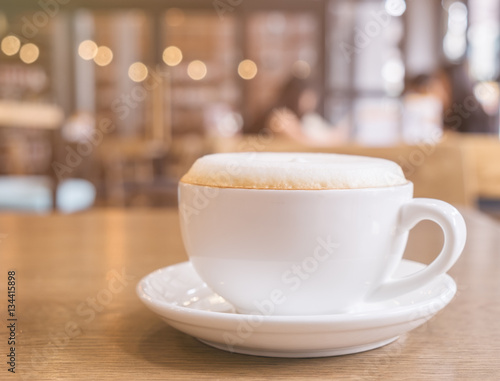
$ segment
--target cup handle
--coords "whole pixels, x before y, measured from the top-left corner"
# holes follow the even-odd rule
[[[444,244],[440,253],[433,262],[423,269],[413,274],[397,279],[391,278],[377,288],[368,298],[367,302],[376,302],[389,299],[410,292],[423,286],[440,275],[448,271],[454,264],[461,254],[465,244],[466,238],[466,226],[463,218],[456,208],[445,202],[439,200],[422,198],[416,198],[403,205],[400,212],[399,230],[405,232],[410,230],[419,222],[423,220],[430,220],[435,222],[442,228],[444,235]]]

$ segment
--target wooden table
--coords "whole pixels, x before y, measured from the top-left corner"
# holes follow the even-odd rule
[[[53,380],[134,380],[269,379],[278,380],[301,379],[404,380],[498,380],[500,375],[500,227],[496,222],[474,211],[464,211],[470,233],[465,252],[451,273],[458,285],[458,292],[451,304],[430,321],[385,347],[363,353],[338,357],[310,359],[285,359],[256,357],[227,353],[207,346],[165,324],[139,301],[135,293],[135,287],[140,278],[158,268],[186,260],[186,255],[182,244],[175,210],[94,210],[83,214],[42,216],[24,215],[0,215],[0,294],[0,352],[1,356],[0,379]],[[431,224],[423,223],[416,228],[410,239],[407,257],[428,263],[437,252],[442,240],[441,233]],[[8,353],[6,287],[8,270],[16,270],[16,314],[17,320],[16,375],[10,374],[5,360]]]

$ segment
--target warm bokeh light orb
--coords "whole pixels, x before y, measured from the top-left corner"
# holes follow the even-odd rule
[[[5,37],[4,37],[1,42],[1,49],[3,53],[9,56],[11,56],[15,54],[19,51],[21,44],[20,40],[16,36],[10,35]]]
[[[29,64],[33,63],[34,62],[38,59],[39,55],[39,49],[36,45],[32,43],[29,43],[22,46],[19,52],[20,56],[20,58],[24,63]]]
[[[130,66],[128,72],[129,78],[135,82],[141,82],[145,80],[147,78],[148,74],[148,69],[146,65],[141,62],[136,62],[131,65]]]
[[[250,80],[254,78],[257,74],[258,70],[256,63],[251,60],[247,59],[242,61],[241,61],[239,65],[238,66],[238,73],[240,77],[246,80]]]
[[[176,66],[182,61],[183,57],[182,51],[177,47],[175,46],[168,46],[164,51],[162,57],[164,62],[169,66]]]
[[[190,62],[187,69],[189,77],[194,80],[199,80],[204,79],[207,73],[207,68],[204,62],[203,62],[199,60],[195,60],[191,62]]]
[[[100,46],[97,51],[97,53],[94,58],[94,61],[97,65],[102,66],[106,66],[111,63],[111,62],[113,58],[113,53],[111,49],[109,47],[105,46]]]
[[[83,41],[79,44],[78,53],[81,58],[85,60],[92,60],[96,55],[98,51],[98,47],[96,43],[94,41],[90,40],[86,40],[84,41]]]

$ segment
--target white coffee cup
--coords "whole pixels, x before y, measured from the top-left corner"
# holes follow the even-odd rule
[[[402,185],[357,189],[302,190],[298,189],[247,189],[198,185],[182,182],[179,186],[179,199],[181,230],[185,246],[191,262],[202,279],[218,294],[234,305],[238,312],[269,315],[306,315],[343,313],[355,310],[360,304],[386,300],[420,288],[448,270],[458,259],[465,245],[466,229],[463,218],[454,207],[442,201],[430,199],[413,199],[413,184],[405,181]],[[445,241],[442,251],[434,261],[420,272],[400,279],[393,279],[392,275],[401,261],[410,229],[423,219],[436,222],[443,230]]]

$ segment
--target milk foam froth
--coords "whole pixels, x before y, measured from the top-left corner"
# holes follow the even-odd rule
[[[293,190],[350,189],[384,187],[402,185],[407,183],[402,170],[398,164],[388,160],[361,156],[319,153],[286,153],[250,152],[248,153],[225,153],[208,155],[200,158],[196,161],[186,175],[180,181],[184,183],[206,186],[228,188]]]

